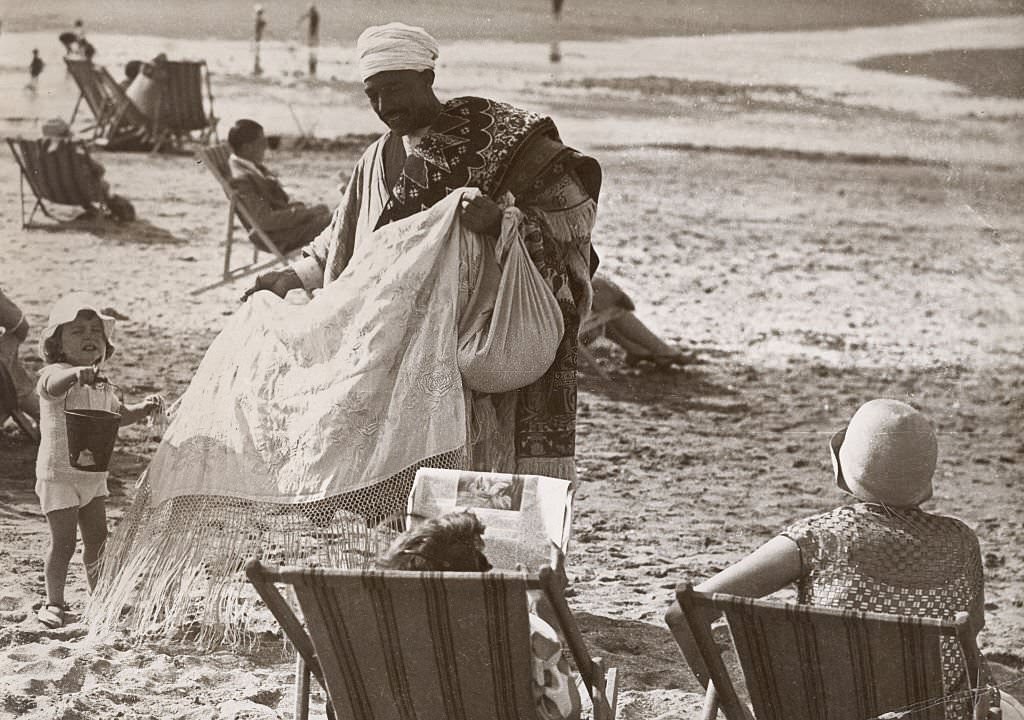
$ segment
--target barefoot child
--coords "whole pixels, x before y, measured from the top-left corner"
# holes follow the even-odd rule
[[[75,549],[77,524],[81,531],[84,546],[83,558],[90,590],[95,586],[99,560],[107,535],[105,508],[108,472],[77,469],[70,464],[64,411],[66,399],[68,407],[110,411],[121,414],[121,424],[131,424],[146,418],[160,406],[160,397],[150,396],[141,404],[123,405],[109,384],[98,382],[100,365],[115,351],[111,341],[115,319],[101,313],[90,297],[80,294],[73,294],[59,300],[53,307],[41,340],[41,354],[47,364],[41,370],[37,388],[40,400],[40,443],[36,467],[36,491],[51,532],[51,543],[45,563],[46,605],[38,611],[38,619],[49,628],[64,626],[66,606],[64,592],[68,567]]]

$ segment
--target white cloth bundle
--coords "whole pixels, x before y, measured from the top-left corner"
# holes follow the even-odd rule
[[[501,230],[495,250],[501,278],[497,280],[494,272],[484,269],[476,298],[464,314],[464,327],[460,329],[458,364],[465,386],[472,390],[487,393],[502,393],[526,386],[540,378],[552,364],[564,331],[562,312],[552,291],[528,255],[523,238],[523,213],[515,207],[504,210]]]

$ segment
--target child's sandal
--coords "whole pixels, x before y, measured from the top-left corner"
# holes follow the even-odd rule
[[[46,627],[52,629],[57,629],[63,627],[65,623],[65,612],[67,609],[67,605],[48,604],[38,610],[37,615],[38,620]]]

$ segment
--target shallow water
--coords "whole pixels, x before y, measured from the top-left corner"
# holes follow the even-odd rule
[[[992,49],[1020,47],[1024,41],[1024,16],[929,21],[911,25],[808,32],[787,32],[563,42],[561,63],[551,63],[548,42],[461,41],[444,44],[437,71],[440,97],[474,94],[494,96],[553,115],[567,141],[582,147],[654,144],[754,148],[908,157],[928,161],[969,160],[1003,163],[1021,160],[1024,138],[1019,121],[1024,112],[1024,99],[976,96],[955,83],[858,67],[856,63],[880,55],[928,53],[952,49]],[[264,43],[261,54],[264,75],[253,77],[250,43],[236,40],[188,40],[161,37],[89,34],[99,53],[96,59],[118,77],[125,62],[166,52],[170,58],[204,58],[210,68],[215,110],[223,133],[237,117],[254,116],[272,133],[333,136],[380,132],[382,125],[367,108],[348,44],[321,48],[318,83],[305,78],[306,49],[294,41]],[[6,99],[0,117],[1,133],[33,135],[47,117],[70,117],[78,92],[62,61],[63,50],[51,32],[41,33],[4,33],[0,38],[0,92]],[[27,60],[36,46],[47,63],[37,93],[26,90]],[[682,93],[665,88],[664,79],[685,81]]]

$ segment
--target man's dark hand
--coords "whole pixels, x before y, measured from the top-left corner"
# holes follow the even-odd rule
[[[465,227],[471,231],[481,234],[497,237],[500,232],[502,216],[502,211],[499,205],[487,197],[479,196],[472,199],[462,199],[461,204],[461,220]]]
[[[298,275],[291,267],[283,270],[274,270],[258,275],[253,285],[244,292],[240,299],[243,303],[254,293],[261,290],[268,290],[283,299],[289,290],[301,288],[302,284]]]

